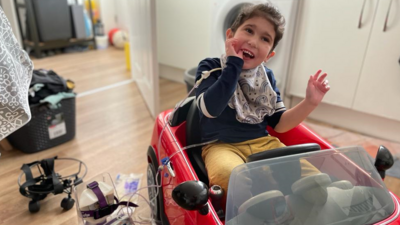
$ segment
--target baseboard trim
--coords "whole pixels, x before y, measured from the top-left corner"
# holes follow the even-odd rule
[[[77,98],[83,97],[85,96],[94,94],[100,92],[110,89],[118,87],[124,85],[129,84],[135,81],[134,79],[129,79],[131,80],[128,80],[117,83],[102,87],[87,91],[80,93],[77,94]]]
[[[375,137],[400,143],[400,122],[377,116],[372,115],[357,111],[324,103],[321,103],[308,117],[312,119],[330,124],[360,133]],[[291,106],[298,104],[304,98],[292,97]]]
[[[178,68],[170,66],[163,64],[159,64],[159,73],[160,77],[176,82],[180,83],[184,83],[184,76],[185,70]]]

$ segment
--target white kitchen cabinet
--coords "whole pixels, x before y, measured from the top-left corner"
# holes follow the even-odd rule
[[[299,97],[305,97],[305,92],[309,76],[314,74],[319,68],[328,73],[328,79],[332,88],[324,98],[323,102],[347,108],[351,108],[356,94],[356,90],[363,64],[364,55],[365,56],[371,30],[374,20],[378,0],[302,0],[300,7],[299,18],[297,30],[294,42],[295,47],[293,51],[292,62],[290,72],[289,94]]]
[[[400,0],[380,0],[374,22],[359,82],[354,101],[353,109],[395,120],[400,120]],[[386,31],[383,31],[386,19],[387,17],[387,26]]]

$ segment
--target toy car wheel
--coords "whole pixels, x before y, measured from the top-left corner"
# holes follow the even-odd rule
[[[156,171],[153,165],[154,164],[149,163],[148,165],[147,172],[147,185],[149,186],[153,186],[148,188],[148,193],[150,201],[152,199],[154,200],[150,202],[151,212],[151,216],[152,218],[156,223],[160,221],[160,215],[157,192],[157,188],[155,187],[154,187],[156,184]]]
[[[38,201],[35,201],[33,200],[29,202],[29,210],[31,213],[35,213],[39,211],[40,209],[40,205]]]
[[[61,203],[61,207],[66,210],[68,210],[72,208],[73,207],[75,202],[74,199],[70,198],[67,198],[67,197],[63,199]]]

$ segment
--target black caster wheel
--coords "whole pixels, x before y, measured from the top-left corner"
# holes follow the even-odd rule
[[[40,209],[40,205],[38,201],[35,201],[33,200],[29,202],[29,210],[31,213],[35,213],[39,211]]]
[[[74,205],[75,202],[74,199],[70,198],[67,198],[67,197],[63,199],[61,203],[61,207],[66,210],[70,210]]]

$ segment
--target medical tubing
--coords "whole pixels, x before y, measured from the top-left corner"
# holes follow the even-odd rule
[[[135,191],[134,192],[123,195],[120,199],[122,199],[128,196],[130,196],[129,198],[129,202],[128,200],[126,205],[128,208],[130,200],[132,197],[133,196],[138,192],[141,190],[150,188],[151,187],[156,187],[158,188],[163,186],[157,184],[159,183],[156,181],[156,185],[152,185],[143,187],[138,189]],[[157,195],[154,197],[152,197],[154,198],[149,201],[153,201]],[[159,172],[158,171],[156,176],[158,176]]]
[[[139,221],[133,221],[135,225],[135,223],[143,224],[146,224],[150,222],[150,223],[154,221],[156,222],[160,222],[159,221],[152,218],[148,218],[142,219],[140,215],[138,215],[139,219],[146,221],[144,223]],[[152,210],[151,209],[151,205],[149,201],[141,194],[139,193],[135,193],[135,195],[137,195],[141,197],[146,202],[149,207],[151,211],[151,214],[153,214]],[[131,217],[132,215],[130,213],[134,214],[132,212],[132,211],[131,209],[128,213],[128,216]],[[133,196],[134,195],[132,195],[128,202],[130,201]],[[119,214],[122,209],[123,208],[121,208],[118,213]]]
[[[172,112],[172,113],[169,114],[168,117],[167,121],[169,121],[170,118],[169,117],[174,114],[177,109],[180,108],[180,107],[184,101],[188,98],[195,88],[197,88],[197,86],[194,86],[189,92],[185,98],[179,103],[180,104],[176,106]],[[162,135],[165,129],[168,124],[168,122],[165,122],[165,123],[161,132],[159,138],[157,146],[157,151],[159,152]]]
[[[217,142],[219,140],[217,139],[215,140],[210,141],[197,144],[193,144],[188,146],[186,146],[181,149],[186,150],[187,150],[187,149],[201,146]],[[170,159],[172,157],[171,155]],[[178,152],[174,153],[175,154]]]
[[[194,84],[196,84],[195,87],[197,88],[203,80],[208,78],[212,72],[220,70],[222,70],[222,68],[215,68],[209,71],[202,71],[202,73],[201,78]]]
[[[129,203],[133,196],[137,195],[143,198],[148,205],[152,212],[151,206],[151,202],[155,200],[158,196],[159,192],[159,188],[161,188],[165,185],[158,184],[158,175],[164,170],[164,166],[167,165],[174,156],[179,153],[181,153],[184,151],[178,151],[167,157],[169,158],[167,160],[165,163],[158,162],[162,164],[159,169],[158,167],[155,179],[156,184],[140,188],[132,193],[127,194],[122,196],[120,199],[122,199],[127,196],[130,196],[126,204],[128,215],[131,216],[133,210],[129,208]],[[160,149],[161,139],[166,127],[168,124],[169,117],[175,112],[190,95],[193,91],[193,90],[199,86],[203,79],[207,79],[210,73],[220,69],[221,68],[217,68],[210,71],[204,71],[201,78],[197,81],[192,89],[188,93],[184,100],[183,100],[174,108],[173,112],[168,115],[168,118],[164,125],[159,137],[157,145],[158,160],[160,160]],[[150,188],[153,187],[157,188],[155,196],[152,199],[148,200],[141,194],[137,192],[141,190]],[[190,148],[196,147],[212,143],[218,140],[210,141],[198,144],[195,144],[183,147],[182,150],[186,150]],[[149,222],[148,220],[144,223],[137,221],[133,221],[134,224],[138,223],[139,224],[144,224]],[[123,208],[122,208],[116,213],[119,214]],[[151,219],[152,222],[155,219]],[[168,186],[170,182],[167,184]]]
[[[133,213],[132,214],[132,209],[129,208],[128,205],[131,200],[133,196],[137,195],[143,198],[144,201],[146,202],[150,209],[152,214],[153,214],[150,202],[157,197],[158,194],[156,194],[154,198],[152,200],[148,201],[143,195],[139,193],[139,190],[140,190],[151,187],[161,187],[157,185],[153,185],[142,188],[138,189],[138,190],[131,194],[129,199],[128,199],[126,207],[128,208],[128,210],[127,212],[129,217],[131,217]],[[152,219],[147,219],[146,218],[147,222],[151,222],[155,219],[150,218]],[[117,214],[120,214],[120,211],[124,208],[119,209],[119,210]],[[141,224],[142,224],[141,222],[135,221],[134,222]],[[157,221],[156,219],[155,221]]]
[[[160,173],[161,172],[164,170],[164,165],[167,164],[168,161],[161,166],[161,170],[159,168],[158,170],[155,177],[156,183],[156,185],[152,185],[140,188],[132,193],[127,194],[121,197],[121,199],[125,198],[126,196],[130,196],[127,202],[127,203],[126,207],[130,208],[128,207],[129,203],[131,200],[133,196],[138,195],[142,197],[146,202],[149,206],[150,210],[152,211],[151,207],[150,202],[154,201],[158,196],[159,192],[159,188],[161,188],[166,185],[160,185],[158,184],[158,180],[157,178]],[[148,200],[143,197],[144,196],[139,193],[141,190],[150,188],[153,187],[157,188],[155,196],[152,199]],[[128,214],[129,216],[132,214],[130,214],[132,210],[131,209],[127,209],[129,210]],[[180,153],[179,152],[175,152],[171,157],[172,158],[176,153]],[[122,208],[118,211],[118,215],[122,209]],[[167,185],[171,184],[170,183],[166,184]]]
[[[135,194],[138,195],[138,196],[143,198],[143,200],[147,203],[150,208],[151,208],[150,203],[142,194],[138,193]],[[131,198],[133,197],[132,195]]]
[[[140,188],[132,193],[127,194],[121,197],[121,199],[122,199],[127,196],[130,196],[127,202],[126,208],[127,207],[129,208],[128,205],[131,200],[133,196],[138,195],[142,197],[146,202],[149,206],[150,210],[152,211],[151,205],[150,203],[154,201],[158,196],[159,192],[159,188],[163,188],[162,187],[170,184],[170,181],[168,184],[164,185],[162,185],[158,184],[158,177],[164,169],[165,168],[164,166],[169,163],[172,158],[177,154],[182,152],[184,151],[178,151],[174,153],[168,158],[168,160],[163,164],[162,164],[160,168],[157,168],[157,172],[155,178],[155,180],[156,184]],[[152,199],[148,200],[147,200],[139,193],[138,192],[144,189],[147,189],[152,187],[157,188],[155,196]],[[184,148],[183,150],[201,145],[202,144],[198,144],[196,145],[186,146],[189,148]],[[215,142],[216,141],[209,141],[211,142],[201,143],[204,144]],[[131,209],[128,209],[129,210],[128,214],[131,215]],[[133,221],[140,224],[143,224],[137,221]],[[118,215],[122,209],[122,208],[118,211]]]
[[[156,185],[153,187],[157,187],[155,196],[151,199],[148,201],[150,202],[154,201],[158,196],[159,192],[159,188],[161,188],[164,186],[160,184],[158,184],[158,179],[157,179],[159,174],[164,170],[164,165],[160,166],[162,167],[157,168],[157,172],[155,178]],[[134,193],[139,191],[140,190],[145,188],[146,187],[139,189],[133,193],[132,193],[131,197],[132,197]],[[168,184],[165,185],[169,185],[171,181],[171,179]],[[153,186],[152,184],[151,186],[147,186],[147,188]],[[150,208],[151,210],[151,207]]]
[[[160,133],[157,145],[157,151],[159,164],[162,164],[161,166],[161,170],[157,167],[157,172],[155,177],[156,185],[152,185],[141,188],[132,193],[129,193],[130,197],[128,201],[127,202],[127,208],[129,203],[133,196],[137,194],[143,198],[148,204],[152,211],[151,207],[150,202],[154,201],[158,196],[159,192],[159,188],[161,188],[164,186],[158,184],[158,175],[164,170],[164,166],[167,165],[174,156],[179,153],[181,153],[184,151],[178,151],[169,156],[166,162],[162,163],[160,157],[160,151],[161,139],[166,127],[167,127],[170,116],[174,114],[177,109],[181,107],[182,104],[190,95],[200,84],[203,80],[208,78],[211,73],[218,70],[221,70],[221,68],[215,68],[217,69],[213,69],[210,71],[203,71],[200,79],[197,81],[193,87],[188,93],[184,99],[174,108],[173,112],[168,115],[168,119],[166,120],[164,125]],[[150,200],[148,201],[139,193],[138,192],[143,189],[147,189],[151,187],[156,187],[157,189],[155,196]],[[183,147],[182,150],[186,150],[190,148],[201,146],[212,143],[216,142],[218,140],[215,140],[206,142],[203,143],[195,144]],[[124,195],[121,199],[128,195],[128,194]],[[139,223],[136,221],[134,221],[134,223]]]
[[[143,198],[148,205],[151,211],[151,213],[153,213],[151,208],[151,204],[149,204],[157,198],[159,193],[159,189],[158,188],[161,188],[166,185],[158,185],[157,177],[158,175],[163,169],[161,171],[159,170],[156,175],[156,185],[152,185],[145,187],[141,188],[130,194],[130,197],[127,202],[127,207],[133,196],[138,195]],[[157,187],[157,193],[155,195],[151,200],[147,200],[143,195],[138,192],[143,189],[145,189],[150,187]],[[141,224],[143,224],[137,221],[133,221]],[[152,217],[150,222],[154,220]],[[171,184],[170,183],[166,184],[167,185]],[[124,198],[126,196],[125,194]]]
[[[153,199],[156,199],[159,193],[159,189],[157,188],[161,188],[165,185],[163,185],[158,184],[158,180],[157,178],[161,171],[162,172],[164,170],[164,166],[162,166],[161,169],[162,170],[158,169],[158,172],[157,172],[155,177],[156,181],[156,185],[152,185],[140,188],[132,193],[127,194],[122,197],[121,199],[122,199],[127,196],[130,196],[129,201],[127,201],[127,207],[132,197],[141,190],[150,188],[151,187],[156,187],[157,189],[157,191],[154,197],[148,201],[151,202],[155,200]],[[167,184],[166,185],[169,185],[171,181],[170,179],[170,182]]]
[[[217,139],[215,140],[210,141],[197,144],[195,144],[183,147],[182,150],[186,150],[192,148],[201,146],[217,142],[219,140]],[[183,153],[183,151],[177,151],[175,152],[169,156],[168,157],[167,161],[163,164],[168,164],[175,155],[179,153]]]
[[[192,89],[191,89],[183,100],[174,108],[173,112],[168,115],[168,118],[164,125],[159,137],[158,144],[157,142],[157,147],[158,159],[160,163],[160,149],[161,139],[165,129],[167,125],[171,115],[173,115],[175,112],[190,95],[194,90],[195,89],[200,85],[203,80],[208,78],[212,72],[220,70],[222,70],[222,68],[216,68],[209,71],[203,71],[199,80],[195,82],[195,84]],[[188,149],[190,148],[199,146],[215,142],[216,140],[215,140],[211,142],[202,143],[184,147],[183,149]]]
[[[154,197],[150,200],[148,202],[152,202],[153,201],[157,198],[159,193],[159,189],[158,188],[163,188],[161,187],[163,186],[158,184],[158,180],[157,178],[160,173],[164,168],[163,166],[161,170],[158,169],[158,172],[157,172],[155,177],[156,181],[156,185],[152,185],[140,188],[132,193],[127,194],[122,197],[121,199],[122,199],[127,196],[130,196],[127,202],[126,208],[127,207],[128,207],[130,200],[131,202],[132,197],[136,195],[137,194],[142,196],[143,197],[140,193],[138,193],[140,190],[147,189],[151,187],[153,187],[157,188],[157,192],[156,193]],[[151,207],[150,203],[148,203],[150,210],[152,210]],[[169,185],[170,183],[166,184]],[[148,201],[145,199],[146,202]]]
[[[161,222],[160,220],[156,220],[151,218],[143,218],[139,213],[137,217],[141,220],[144,221],[150,221],[150,222],[154,221],[158,222],[159,225]]]
[[[123,196],[122,197],[121,199],[129,195],[130,196],[127,202],[126,208],[127,207],[133,196],[138,195],[142,197],[146,202],[148,204],[151,211],[151,213],[153,213],[152,210],[151,205],[150,203],[155,200],[158,196],[159,192],[159,188],[161,188],[170,184],[171,180],[170,181],[168,184],[162,185],[158,184],[158,177],[164,169],[164,166],[170,162],[171,158],[172,158],[177,154],[183,152],[181,151],[177,151],[170,156],[167,161],[166,161],[162,164],[161,169],[157,169],[157,172],[155,177],[156,183],[156,185],[152,185],[140,188],[132,193],[127,194]],[[155,196],[151,199],[149,200],[145,199],[143,195],[138,192],[141,191],[141,190],[150,188],[153,187],[157,188]],[[205,144],[215,142],[216,140],[212,141],[210,141],[205,143]],[[190,148],[193,147],[197,147],[192,145],[190,146],[186,146]],[[140,224],[144,224],[137,221],[133,221]],[[130,215],[131,209],[129,209],[130,210],[128,213],[130,217]],[[118,215],[122,209],[122,208],[118,211]],[[182,149],[185,150],[187,149]]]
[[[127,208],[128,215],[131,217],[133,213],[132,211],[133,211],[128,205],[131,200],[131,199],[134,195],[133,195],[129,198],[128,203],[125,208]],[[143,199],[149,206],[151,209],[150,203],[143,195],[139,193],[136,193],[134,194],[139,196],[143,198]],[[119,209],[117,213],[117,214],[121,214],[120,213],[123,208],[123,207]]]
[[[142,194],[138,193],[140,190],[152,187],[161,187],[157,185],[151,185],[139,189],[132,193],[124,195],[121,199],[122,199],[127,196],[130,195],[129,200],[128,198],[127,203],[125,207],[127,208],[127,212],[129,217],[131,217],[133,213],[129,206],[129,202],[130,202],[133,196],[137,195],[143,198],[147,204],[148,204],[151,211],[151,213],[153,213],[151,207],[150,203],[154,198],[152,200],[148,201]],[[118,210],[117,214],[120,214],[123,207]],[[157,197],[157,195],[154,196]]]

